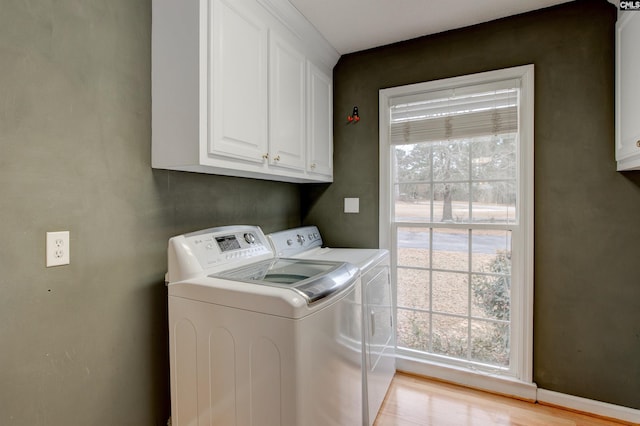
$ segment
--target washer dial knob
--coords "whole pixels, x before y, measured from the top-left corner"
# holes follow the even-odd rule
[[[245,233],[244,236],[245,241],[250,244],[254,244],[255,242],[255,236],[251,233]]]

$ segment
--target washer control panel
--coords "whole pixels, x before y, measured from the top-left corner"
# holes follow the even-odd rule
[[[227,269],[243,265],[247,263],[273,258],[273,252],[269,243],[259,226],[241,225],[205,229],[171,238],[169,244],[169,275],[172,275],[172,269],[180,271],[177,278],[186,274],[191,275],[198,272]]]

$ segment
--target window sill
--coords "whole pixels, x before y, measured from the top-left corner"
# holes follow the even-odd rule
[[[464,386],[494,393],[532,402],[535,402],[537,398],[537,385],[534,383],[526,382],[510,377],[493,375],[489,373],[441,364],[400,355],[396,355],[396,370],[407,373],[436,379]]]

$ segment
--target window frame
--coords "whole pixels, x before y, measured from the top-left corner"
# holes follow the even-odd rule
[[[392,219],[393,201],[393,183],[391,170],[392,148],[390,141],[390,105],[393,98],[428,92],[432,92],[499,81],[516,79],[520,81],[519,134],[517,170],[518,194],[516,206],[519,216],[517,235],[512,235],[512,283],[520,283],[511,287],[511,350],[515,352],[508,376],[522,383],[532,384],[533,360],[533,314],[534,190],[533,167],[534,157],[534,65],[516,67],[379,90],[380,179],[379,184],[379,237],[380,247],[388,249],[392,254],[392,274],[394,317],[396,322],[397,306],[396,268],[397,260],[395,251],[397,228]],[[469,384],[479,384],[473,377],[447,372],[448,367],[439,366],[435,369],[433,363],[401,353],[397,355],[397,369]],[[531,390],[526,388],[521,391],[512,388],[506,391],[512,394],[527,397]],[[499,391],[505,391],[499,386],[487,384],[478,386]]]

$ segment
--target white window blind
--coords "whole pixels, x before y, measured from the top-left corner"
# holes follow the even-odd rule
[[[391,144],[397,145],[462,138],[476,136],[495,135],[516,132],[518,128],[518,112],[519,80],[512,80],[467,87],[436,91],[430,93],[394,98],[391,108],[390,132]]]

